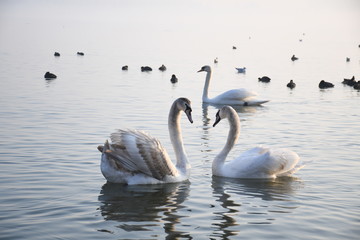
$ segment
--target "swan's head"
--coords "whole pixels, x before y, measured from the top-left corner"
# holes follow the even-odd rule
[[[211,67],[207,65],[203,66],[198,72],[203,72],[203,71],[207,72],[211,72]]]
[[[230,106],[223,106],[221,109],[220,108],[216,114],[216,119],[213,125],[214,128],[222,119],[227,118],[233,118],[230,116],[237,116],[237,115],[234,109]]]
[[[191,101],[189,99],[185,98],[179,98],[176,100],[177,108],[185,112],[186,116],[187,116],[189,121],[192,123],[193,123],[191,112],[192,112],[191,103]]]

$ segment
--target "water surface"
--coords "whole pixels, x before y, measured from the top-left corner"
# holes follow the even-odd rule
[[[0,207],[0,239],[283,239],[357,239],[359,235],[359,203],[360,109],[360,92],[342,84],[343,78],[360,77],[360,3],[352,0],[312,1],[171,1],[32,1],[21,0],[0,2]],[[100,154],[95,147],[104,142],[116,128],[139,128],[160,139],[174,160],[167,130],[167,114],[172,102],[179,97],[187,97],[192,100],[194,125],[182,118],[184,144],[193,168],[188,182],[156,186],[125,186],[107,183],[99,170]],[[260,145],[289,148],[298,153],[307,165],[292,177],[272,180],[242,180],[211,177],[211,162],[225,143],[229,124],[224,122],[213,128],[217,107],[202,104],[201,98],[205,74],[196,72],[206,63],[213,68],[210,97],[229,89],[241,87],[256,91],[260,98],[272,100],[262,107],[237,108],[242,127],[240,140],[228,158],[233,158],[247,149]],[[317,85],[321,79],[335,83],[334,89],[319,90]],[[46,70],[55,73],[59,78],[50,81],[43,79]],[[273,79],[270,84],[258,83],[257,78],[266,75]],[[140,66],[153,66],[154,72],[141,73]],[[298,86],[292,91],[285,86],[292,78]],[[247,74],[238,74],[234,68],[246,66]],[[180,81],[174,85],[169,82],[173,73]],[[161,72],[156,69],[164,63],[169,70]],[[290,60],[293,54],[300,58],[295,63]],[[120,70],[123,65],[129,65],[129,71]],[[56,50],[62,55],[58,58],[52,56]],[[77,51],[85,52],[85,56],[76,56]],[[212,63],[217,56],[219,64]]]

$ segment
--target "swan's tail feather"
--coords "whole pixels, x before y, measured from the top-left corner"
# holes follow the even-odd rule
[[[285,177],[290,176],[299,170],[301,169],[306,165],[302,165],[298,166],[298,165],[296,166],[292,169],[286,172],[284,172],[280,174],[277,175],[280,177]]]
[[[246,106],[259,106],[270,101],[271,100],[248,100],[250,101],[245,101],[244,104]]]

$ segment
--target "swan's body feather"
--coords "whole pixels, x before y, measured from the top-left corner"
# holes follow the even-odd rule
[[[299,156],[295,153],[287,149],[273,149],[262,147],[255,147],[255,148],[248,150],[233,160],[224,164],[219,173],[220,176],[223,176],[235,178],[274,178],[277,176],[285,176],[291,174],[293,170],[297,164],[299,160]]]
[[[238,139],[240,134],[240,121],[238,115],[232,107],[228,106],[225,106],[220,109],[216,115],[216,119],[214,126],[222,119],[227,118],[230,124],[230,128],[227,141],[223,149],[215,158],[212,165],[212,169],[213,175],[234,178],[275,178],[279,176],[289,176],[298,170],[304,166],[300,162],[300,158],[297,153],[294,152],[285,148],[273,149],[261,146],[256,147],[246,151],[232,161],[225,162],[226,158]]]
[[[112,144],[110,145],[110,149],[113,155],[117,156],[116,160],[129,171],[134,172],[140,172],[146,175],[161,181],[166,175],[176,176],[178,172],[165,149],[157,139],[152,137],[144,132],[135,130],[119,130],[116,132],[111,134],[111,138]]]
[[[222,104],[238,105],[253,106],[260,105],[269,101],[265,100],[258,100],[256,99],[257,93],[250,91],[247,90],[243,88],[238,88],[240,89],[235,89],[229,90],[211,99],[206,99],[203,101],[207,103]]]
[[[160,141],[154,138],[142,131],[134,130],[118,130],[110,135],[111,144],[107,140],[103,146],[97,147],[102,153],[100,168],[102,173],[107,180],[115,183],[138,184],[154,184],[185,181],[189,176],[190,165],[188,163],[185,151],[183,146],[179,121],[180,121],[180,111],[184,111],[192,124],[190,101],[185,98],[179,98],[173,104],[170,110],[168,123],[170,134],[170,138],[175,151],[177,161],[175,166],[171,160],[165,148],[161,145]]]
[[[211,67],[209,66],[204,66],[197,72],[201,72],[204,71],[207,73],[204,87],[202,99],[204,103],[217,104],[241,105],[244,106],[257,106],[262,104],[268,102],[268,100],[260,100],[256,99],[257,94],[255,92],[249,91],[243,88],[229,90],[213,98],[209,98],[208,95],[208,91],[210,83],[211,75]]]

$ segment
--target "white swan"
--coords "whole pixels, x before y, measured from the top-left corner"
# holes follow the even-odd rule
[[[224,106],[216,113],[216,120],[213,126],[217,125],[221,119],[227,118],[230,124],[230,128],[226,144],[220,153],[215,158],[212,164],[212,171],[213,175],[234,178],[275,178],[278,176],[289,176],[304,166],[299,165],[299,156],[294,152],[287,149],[272,149],[260,146],[249,150],[241,154],[240,156],[229,162],[225,163],[225,159],[239,137],[240,133],[240,121],[237,113],[231,106]]]
[[[207,74],[206,75],[206,79],[203,91],[202,101],[206,103],[217,104],[241,105],[246,106],[253,106],[260,105],[264,103],[268,102],[268,100],[257,100],[254,98],[258,95],[254,92],[249,91],[243,88],[229,90],[211,99],[208,96],[208,91],[210,83],[211,75],[211,67],[207,65],[201,68],[198,72],[203,72],[204,70]]]
[[[183,110],[191,123],[193,123],[191,114],[192,110],[190,100],[183,98],[178,98],[172,105],[169,113],[168,122],[168,126],[170,137],[176,156],[176,166],[174,165],[166,151],[158,140],[141,131],[133,130],[119,130],[111,135],[111,145],[107,140],[104,145],[97,148],[102,152],[101,163],[101,171],[105,178],[110,182],[132,184],[153,184],[185,181],[189,176],[190,165],[188,162],[184,148],[182,139],[180,123],[180,114]]]

